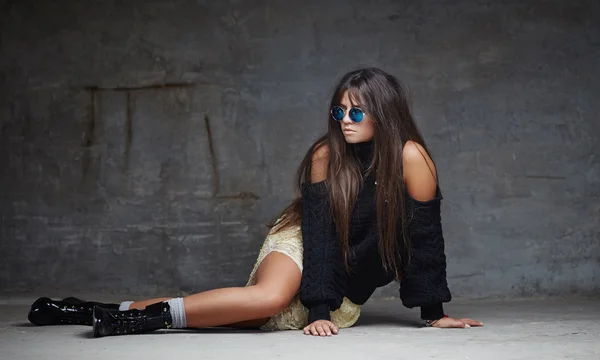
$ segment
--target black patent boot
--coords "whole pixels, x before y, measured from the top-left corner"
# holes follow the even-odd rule
[[[28,315],[29,321],[36,325],[93,325],[92,315],[94,306],[101,306],[118,310],[120,304],[107,304],[96,302],[87,302],[83,300],[72,297],[66,298],[61,301],[57,301],[46,297],[41,297],[35,301],[32,305]]]
[[[93,314],[93,337],[100,337],[114,335],[123,335],[149,332],[160,329],[166,329],[171,327],[172,323],[172,318],[170,310],[170,305],[166,302],[160,302],[148,306],[143,310],[134,310],[122,311],[106,309],[98,306],[94,307]]]

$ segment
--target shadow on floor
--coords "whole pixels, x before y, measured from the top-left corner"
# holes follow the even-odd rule
[[[399,314],[369,311],[370,312],[362,311],[360,317],[357,322],[354,326],[369,326],[392,325],[398,325],[408,327],[421,327],[422,323],[416,319],[409,319]]]

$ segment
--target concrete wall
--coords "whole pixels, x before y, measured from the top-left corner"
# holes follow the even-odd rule
[[[362,65],[377,65],[399,76],[411,89],[416,117],[437,162],[444,196],[443,210],[449,281],[453,295],[474,298],[600,291],[600,283],[600,13],[599,1],[247,1],[21,1],[3,1],[1,28],[0,149],[0,291],[30,291],[71,295],[82,291],[148,295],[185,294],[220,286],[244,285],[265,235],[265,224],[291,200],[293,174],[307,148],[325,129],[328,97],[336,80],[345,72]],[[377,296],[397,295],[396,284],[377,292]]]

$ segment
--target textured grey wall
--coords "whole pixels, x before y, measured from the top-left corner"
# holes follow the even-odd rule
[[[29,291],[73,294],[81,291],[155,295],[195,292],[218,286],[244,285],[266,232],[264,225],[291,200],[293,175],[304,152],[325,129],[328,97],[335,81],[346,71],[363,65],[377,65],[399,76],[411,89],[416,117],[437,162],[444,196],[443,211],[450,285],[454,295],[475,298],[577,292],[591,293],[600,291],[600,63],[600,6],[598,1],[215,1],[63,1],[4,1],[2,9],[0,203],[0,283],[2,292]],[[397,295],[395,284],[378,292],[376,296]]]

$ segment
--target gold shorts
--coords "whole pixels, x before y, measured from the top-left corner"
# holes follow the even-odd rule
[[[268,234],[261,248],[259,255],[246,286],[250,286],[256,284],[255,274],[260,264],[270,252],[275,251],[282,253],[290,257],[298,266],[301,272],[303,268],[303,248],[302,235],[300,226],[293,226],[272,235],[273,229]],[[308,310],[302,304],[297,293],[293,298],[291,302],[284,310],[272,317],[266,324],[261,327],[262,330],[295,330],[302,329],[308,325]],[[359,317],[360,313],[360,306],[352,302],[344,296],[343,302],[340,308],[330,313],[332,322],[339,328],[346,328],[355,324]]]

